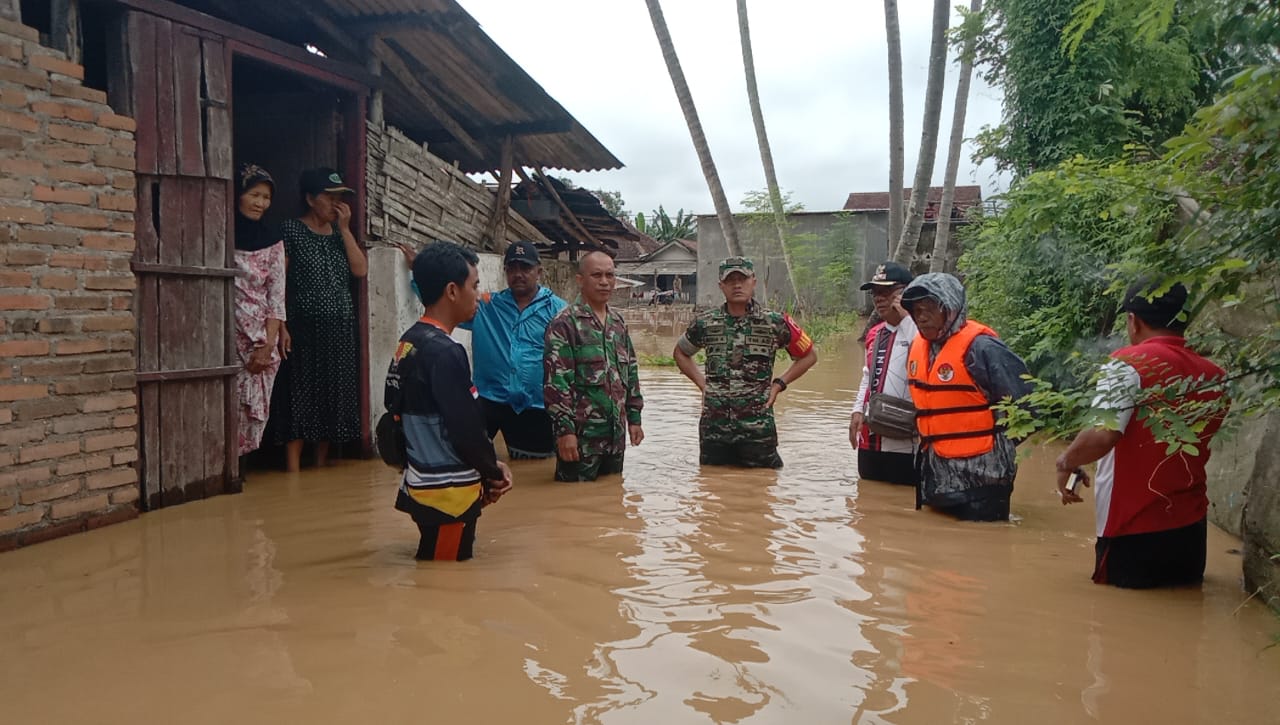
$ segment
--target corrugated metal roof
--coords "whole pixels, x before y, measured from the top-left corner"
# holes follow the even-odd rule
[[[621,260],[636,259],[662,246],[659,242],[641,233],[628,224],[612,216],[589,190],[569,187],[555,178],[547,177],[548,181],[579,222],[590,234],[590,239],[583,235],[576,225],[569,220],[537,183],[523,181],[512,190],[512,205],[552,243],[550,249],[558,251],[573,246],[589,249],[599,248],[592,240],[599,242],[601,246],[614,250],[615,258]]]
[[[366,67],[371,53],[367,49],[370,38],[380,37],[444,111],[475,140],[480,154],[470,151],[442,121],[415,99],[405,84],[383,69],[384,108],[387,122],[427,145],[436,156],[457,161],[465,172],[486,172],[500,167],[502,137],[510,132],[514,137],[514,158],[518,165],[582,171],[620,168],[623,164],[520,67],[483,30],[455,0],[249,0],[179,0],[181,4],[301,46],[312,43],[331,58]]]
[[[883,211],[888,209],[890,196],[888,191],[880,192],[858,192],[850,193],[843,210],[868,211]],[[977,185],[956,186],[954,204],[955,208],[962,211],[970,206],[981,203],[981,187]],[[942,187],[933,186],[928,189],[926,197],[926,203],[941,204]],[[904,202],[909,203],[912,190],[909,186],[902,189]]]

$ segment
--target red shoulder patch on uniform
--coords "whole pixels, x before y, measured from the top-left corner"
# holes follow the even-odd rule
[[[804,330],[797,325],[790,315],[784,314],[783,317],[790,333],[790,342],[787,348],[787,352],[794,360],[806,356],[813,348],[813,343],[811,339]]]

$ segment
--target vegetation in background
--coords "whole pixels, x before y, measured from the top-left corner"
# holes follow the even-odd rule
[[[590,191],[596,197],[607,212],[614,217],[626,221],[630,220],[631,214],[626,208],[625,202],[620,191],[614,191],[599,189],[595,189]]]
[[[864,320],[852,312],[839,312],[828,314],[816,314],[800,317],[796,320],[817,346],[821,346],[839,339],[844,335],[859,331]],[[652,355],[643,353],[638,355],[640,365],[647,367],[675,367],[676,363],[671,355]],[[693,358],[700,365],[705,364],[705,352],[699,351]],[[785,351],[778,351],[779,362],[784,362],[787,356]]]
[[[1090,409],[1089,380],[1083,378],[1120,339],[1113,324],[1123,287],[1141,273],[1159,273],[1165,286],[1181,280],[1192,292],[1190,342],[1230,371],[1228,390],[1236,414],[1271,410],[1280,400],[1280,160],[1280,5],[1232,1],[1223,3],[1157,1],[1149,13],[1130,0],[1105,5],[1094,0],[1081,3],[992,0],[998,21],[988,28],[988,47],[1003,49],[991,77],[1006,88],[1005,124],[986,135],[984,150],[1019,175],[1005,199],[1005,212],[969,229],[969,251],[963,260],[975,316],[1001,330],[1041,377],[1030,401],[1037,414],[1008,410],[1013,431],[1061,437],[1102,421]],[[1200,384],[1186,381],[1150,392],[1153,402],[1138,415],[1171,449],[1195,449],[1194,410],[1180,418],[1154,402]],[[1221,43],[1203,55],[1193,52],[1204,37]],[[1048,7],[1062,23],[1041,16]],[[1072,21],[1068,36],[1055,29]]]
[[[1214,91],[1203,84],[1199,72],[1205,61],[1191,45],[1199,13],[1178,11],[1161,33],[1141,33],[1110,3],[1100,0],[990,0],[984,9],[985,31],[978,39],[976,60],[986,81],[1003,89],[1003,123],[978,133],[976,157],[993,159],[998,167],[1022,177],[1080,155],[1094,160],[1115,160],[1127,155],[1127,148],[1135,145],[1153,149],[1179,132],[1198,106],[1207,101]],[[1073,21],[1077,7],[1093,6],[1098,12],[1075,42],[1064,48],[1063,28]],[[1210,0],[1191,1],[1187,6],[1208,5]]]
[[[743,253],[735,222],[716,169],[690,90],[679,61],[659,0],[645,0],[658,44],[670,77],[676,97],[684,118],[716,211],[728,251],[731,256],[739,256]]]
[[[740,39],[749,105],[757,138],[771,211],[774,217],[776,234],[786,271],[788,282],[792,289],[798,289],[792,255],[785,240],[787,223],[784,200],[778,183],[758,90],[749,27],[747,0],[737,0]],[[798,309],[803,309],[802,299],[797,296],[796,301]]]
[[[783,226],[785,243],[792,258],[796,295],[800,300],[799,308],[818,317],[848,308],[854,261],[863,240],[853,215],[841,213],[824,234],[794,232],[795,223],[788,217]],[[756,230],[762,240],[773,238],[776,223],[769,194],[765,189],[746,193],[741,203],[744,210],[743,227]],[[791,192],[783,192],[782,197],[785,214],[790,215],[804,210],[803,205],[792,201]],[[797,314],[797,306],[774,297],[770,297],[770,305],[778,309]],[[769,254],[755,260],[758,275],[767,273]]]
[[[686,214],[683,208],[679,209],[676,216],[672,218],[660,204],[657,210],[653,210],[647,218],[643,213],[636,213],[634,220],[634,226],[642,233],[664,243],[681,239],[694,239],[697,234],[697,218],[692,213]]]

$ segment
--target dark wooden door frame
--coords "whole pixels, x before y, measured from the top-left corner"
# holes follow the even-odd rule
[[[367,147],[367,110],[370,87],[350,78],[310,64],[302,63],[268,49],[232,38],[226,40],[230,69],[236,57],[244,57],[313,79],[336,88],[345,94],[341,157],[347,184],[356,190],[352,214],[351,226],[361,246],[367,250],[365,228],[367,204],[366,173]],[[360,441],[361,455],[368,457],[373,455],[371,411],[369,336],[369,299],[367,277],[356,281],[356,306],[359,354],[358,364],[361,437]]]

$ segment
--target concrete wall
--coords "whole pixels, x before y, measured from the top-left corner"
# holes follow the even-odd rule
[[[390,244],[405,243],[417,248],[437,239],[448,239],[478,251],[485,249],[489,216],[497,195],[395,129],[368,124],[368,182],[369,298],[369,350],[370,360],[371,424],[375,424],[383,411],[383,393],[386,372],[400,335],[422,315],[422,305],[412,293],[409,274],[400,250]],[[543,283],[568,300],[576,295],[573,265],[565,262],[545,261]],[[506,288],[500,255],[480,253],[480,290],[496,292]],[[539,240],[543,237],[524,219],[511,210],[507,218],[505,240],[512,241],[523,239]],[[470,334],[459,329],[454,335],[469,348]]]
[[[850,220],[849,230],[856,236],[854,258],[851,262],[853,274],[843,292],[844,309],[870,310],[870,297],[856,290],[861,280],[865,279],[885,257],[887,213],[803,212],[789,215],[789,235],[805,235],[823,242],[831,237],[833,226],[843,218]],[[754,221],[743,215],[735,215],[744,254],[755,261],[757,276],[767,284],[771,306],[788,308],[794,305],[795,296],[789,282],[784,261],[776,239],[776,229],[770,224]],[[729,254],[719,222],[714,215],[698,216],[698,256],[697,305],[704,306],[720,304],[723,300],[718,286],[718,267],[721,260]],[[766,252],[768,256],[767,263],[761,263]]]
[[[139,492],[135,463],[138,459],[133,296],[135,281],[130,265],[134,247],[134,122],[112,113],[102,92],[82,86],[83,68],[67,61],[63,54],[40,46],[36,30],[0,19],[0,551],[135,517]]]
[[[1214,443],[1208,470],[1209,517],[1213,523],[1228,532],[1241,537],[1243,545],[1243,567],[1246,589],[1274,608],[1280,611],[1280,563],[1270,558],[1280,553],[1280,413],[1272,413],[1261,417],[1245,419],[1229,437],[1221,436]]]
[[[412,292],[409,273],[403,256],[398,248],[382,246],[368,250],[369,266],[368,283],[370,303],[369,338],[370,370],[368,383],[371,395],[371,426],[384,412],[384,386],[386,373],[400,336],[421,317],[423,309],[421,303]],[[543,283],[565,299],[572,300],[576,293],[576,285],[573,281],[573,266],[566,262],[544,261]],[[479,267],[481,291],[497,292],[507,288],[501,257],[495,254],[481,253]],[[466,346],[470,356],[470,333],[460,329],[454,332],[454,338]]]
[[[1247,422],[1248,439],[1257,443],[1251,447],[1252,471],[1245,484],[1242,527],[1245,585],[1250,592],[1258,591],[1261,599],[1274,609],[1280,612],[1280,560],[1273,558],[1280,555],[1280,413],[1271,413],[1263,418]],[[1228,458],[1223,465],[1230,466],[1232,461]]]

